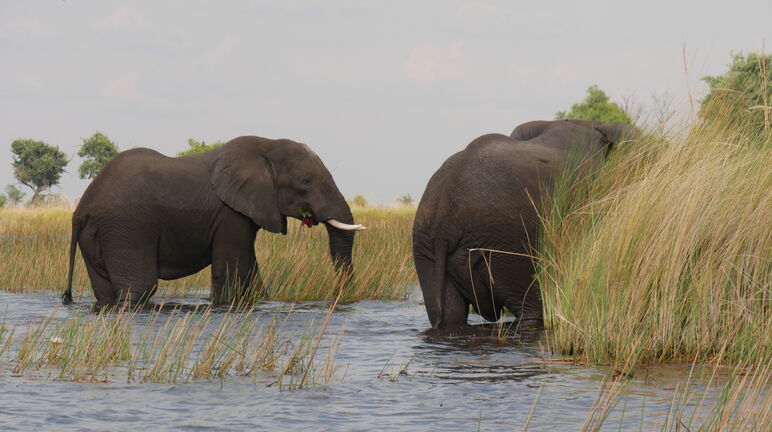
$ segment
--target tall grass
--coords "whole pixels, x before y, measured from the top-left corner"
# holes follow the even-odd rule
[[[585,363],[620,363],[626,358],[638,362],[675,362],[710,361],[721,363],[769,364],[772,359],[772,155],[772,140],[768,134],[759,135],[729,127],[725,123],[703,121],[672,142],[651,138],[621,146],[595,177],[561,182],[543,212],[538,279],[543,293],[545,322],[555,349]]]
[[[11,292],[33,293],[63,291],[66,281],[71,209],[18,209],[0,210],[0,289]],[[414,209],[404,208],[398,209],[356,208],[353,213],[357,221],[369,227],[367,231],[357,233],[353,250],[354,278],[345,288],[341,301],[347,302],[365,299],[404,299],[410,285],[416,283],[410,239]],[[255,247],[261,274],[267,288],[268,299],[282,301],[333,300],[342,287],[342,281],[331,262],[326,231],[320,227],[309,229],[290,223],[287,237],[259,231]],[[160,281],[157,297],[176,297],[207,294],[211,283],[210,272],[208,267],[195,275],[172,281]],[[90,284],[79,252],[74,277],[74,295],[83,297],[91,295]]]
[[[10,356],[17,374],[40,370],[59,380],[72,381],[104,381],[124,378],[129,382],[186,382],[205,379],[218,379],[231,375],[251,377],[292,389],[331,382],[336,371],[334,359],[341,335],[326,340],[327,345],[319,348],[334,307],[334,303],[330,308],[323,323],[317,326],[311,319],[302,333],[281,333],[276,318],[262,324],[253,310],[213,314],[211,310],[138,313],[126,308],[94,314],[75,314],[59,323],[50,318],[38,323],[30,323]]]

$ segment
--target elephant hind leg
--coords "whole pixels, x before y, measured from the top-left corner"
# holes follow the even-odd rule
[[[114,304],[116,301],[116,294],[110,281],[107,277],[103,276],[103,272],[98,271],[88,260],[84,260],[87,271],[92,287],[92,288],[96,301],[95,307],[101,307]]]
[[[494,269],[494,275],[497,285],[501,284],[502,289],[497,292],[502,293],[500,300],[504,306],[520,320],[538,323],[542,321],[543,310],[540,290],[533,276],[536,271],[530,259],[521,257],[506,259],[506,265]]]
[[[472,304],[475,308],[476,312],[488,321],[495,322],[500,318],[504,304],[496,302],[496,297],[492,295],[492,290],[495,288],[491,282],[490,274],[486,268],[484,269],[477,266],[472,268],[470,283],[470,292],[472,292],[473,298]]]
[[[463,288],[463,292],[466,294],[467,304],[474,306],[475,312],[488,321],[494,321],[498,320],[501,314],[503,303],[497,302],[496,297],[492,295],[492,290],[490,274],[486,262],[479,253],[469,253],[465,250],[458,250],[451,258],[452,267],[450,272],[456,285]]]
[[[105,260],[109,276],[116,296],[115,301],[120,302],[139,303],[147,301],[156,291],[158,279],[157,249],[155,244],[136,242],[121,245],[120,248],[104,246]]]
[[[469,303],[464,297],[447,272],[441,282],[442,286],[435,279],[436,269],[434,260],[419,254],[415,254],[415,263],[428,317],[433,328],[443,328],[463,326],[467,324],[469,308]]]

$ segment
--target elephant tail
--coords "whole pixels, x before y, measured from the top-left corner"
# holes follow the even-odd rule
[[[446,267],[448,248],[448,241],[444,239],[436,239],[434,242],[434,275],[433,279],[436,287],[436,292],[439,297],[437,303],[439,310],[439,316],[437,317],[435,327],[441,327],[444,323],[445,299],[448,294],[445,290]]]
[[[69,265],[66,291],[62,295],[62,303],[65,305],[72,303],[72,281],[74,269],[74,263],[78,240],[81,227],[81,220],[77,218],[73,218],[72,223],[72,230],[70,247],[69,252]]]

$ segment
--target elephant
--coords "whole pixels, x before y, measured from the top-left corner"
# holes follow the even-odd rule
[[[252,287],[260,287],[259,272],[254,246],[257,230],[287,234],[287,217],[299,219],[309,227],[323,222],[327,230],[331,257],[338,269],[348,275],[352,274],[352,250],[355,231],[366,228],[355,224],[349,207],[323,162],[307,145],[286,139],[270,139],[254,136],[241,136],[205,153],[178,157],[168,157],[151,149],[137,148],[122,152],[109,162],[86,189],[73,214],[67,287],[61,298],[64,304],[72,303],[72,280],[76,247],[80,247],[98,307],[124,302],[143,303],[155,293],[158,279],[170,280],[190,275],[211,264],[211,302],[216,305],[229,302]]]
[[[463,150],[449,157],[430,179],[417,209],[413,230],[414,261],[429,320],[433,329],[461,327],[467,324],[470,305],[487,321],[498,321],[505,306],[524,325],[542,325],[543,315],[540,294],[533,278],[535,271],[533,250],[538,234],[540,201],[561,172],[571,165],[580,174],[605,159],[612,147],[625,139],[638,136],[635,128],[625,123],[606,123],[572,120],[532,121],[516,127],[510,135],[488,134],[475,139]]]

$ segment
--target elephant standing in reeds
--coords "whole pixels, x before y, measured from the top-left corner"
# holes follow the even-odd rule
[[[235,139],[216,149],[194,155],[172,158],[149,149],[139,148],[122,152],[109,163],[88,187],[73,214],[68,286],[62,297],[65,304],[72,302],[71,285],[76,246],[80,246],[98,307],[124,301],[139,302],[147,300],[155,291],[158,279],[175,279],[195,273],[211,264],[212,268],[211,300],[215,304],[231,301],[233,297],[260,285],[254,246],[257,231],[262,228],[270,232],[287,234],[287,216],[299,219],[308,227],[323,222],[328,232],[331,256],[338,268],[350,274],[354,231],[363,227],[354,223],[350,209],[320,158],[305,145],[285,139],[275,140],[245,135]],[[238,287],[237,293],[231,292],[230,287]]]
[[[542,305],[538,287],[534,286],[533,247],[537,242],[538,210],[542,198],[559,173],[569,166],[580,173],[604,159],[615,144],[636,134],[635,129],[626,124],[563,120],[529,122],[516,127],[511,135],[489,134],[475,139],[463,150],[451,156],[431,178],[419,204],[414,222],[413,239],[414,259],[429,319],[434,329],[466,325],[470,304],[485,320],[496,321],[505,307],[520,319],[536,324],[542,323]]]

